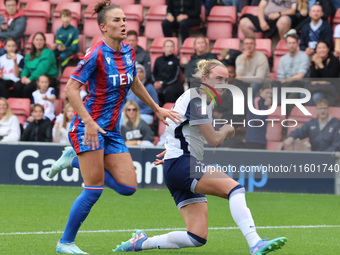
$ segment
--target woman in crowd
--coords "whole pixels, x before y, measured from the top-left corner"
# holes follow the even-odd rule
[[[56,80],[58,72],[55,55],[46,45],[46,39],[43,33],[37,32],[33,38],[31,50],[24,58],[24,67],[21,73],[21,80],[14,85],[15,96],[18,97],[31,98],[33,93],[37,87],[36,80],[42,75],[47,75],[50,79],[50,86],[56,88]]]
[[[136,145],[149,146],[153,146],[152,142],[154,141],[154,136],[153,132],[146,122],[143,120],[141,118],[138,105],[135,101],[128,101],[124,108],[123,124],[121,128],[121,133],[126,145]]]
[[[74,115],[74,110],[70,104],[66,104],[64,108],[64,112],[57,116],[54,127],[53,126],[52,134],[53,138],[56,143],[69,144],[68,133],[69,128]]]
[[[6,99],[0,97],[0,141],[4,142],[11,141],[16,141],[20,140],[20,125],[18,119],[12,112]]]

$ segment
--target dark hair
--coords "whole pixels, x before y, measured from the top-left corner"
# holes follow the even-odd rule
[[[16,40],[12,37],[8,37],[5,41],[4,45],[5,44],[6,46],[7,42],[11,41],[15,42],[16,46],[17,45]]]
[[[271,81],[265,80],[262,85],[261,88],[261,90],[270,89],[272,89],[273,86],[272,85],[270,82]]]
[[[72,15],[70,10],[68,9],[63,9],[60,13],[60,18],[62,16],[71,17]]]
[[[41,50],[38,55],[36,55],[37,51],[37,50],[34,44],[33,43],[34,40],[37,35],[41,35],[44,39],[45,42],[44,47],[45,49],[46,45],[46,39],[45,35],[41,32],[37,32],[33,37],[31,50],[30,51],[30,56],[29,60],[32,60],[36,58],[40,57],[41,53]]]
[[[40,107],[44,113],[44,109],[43,105],[39,104],[34,104],[31,108],[31,114],[33,112],[36,107]]]
[[[316,45],[315,50],[317,48],[320,43],[324,43],[327,47],[329,50],[330,48],[330,47],[327,42],[323,40],[319,40]]]
[[[296,34],[290,34],[286,35],[285,39],[286,41],[288,37],[289,39],[289,37],[295,39],[297,42],[299,40],[299,36]]]
[[[50,84],[50,78],[45,74],[43,74],[39,76],[37,80],[39,81],[41,77],[46,77],[48,80]]]
[[[127,36],[129,36],[133,35],[137,37],[138,37],[138,35],[136,31],[134,30],[130,30],[127,32]]]
[[[94,11],[92,16],[93,16],[97,13],[98,14],[97,19],[98,26],[99,25],[105,23],[106,16],[106,12],[109,10],[119,8],[121,8],[113,5],[110,5],[110,0],[102,0],[102,1],[97,3],[94,7]]]
[[[12,1],[10,0],[4,0],[4,4],[6,4],[7,1]],[[18,4],[19,0],[15,0],[16,4]]]

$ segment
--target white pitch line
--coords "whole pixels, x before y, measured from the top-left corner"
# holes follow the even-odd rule
[[[295,225],[291,226],[258,226],[255,228],[260,229],[299,229],[320,228],[340,228],[340,225]],[[37,232],[20,232],[4,233],[0,233],[0,236],[11,235],[40,235],[57,234],[61,234],[64,232],[62,231],[51,231],[49,232],[39,231]],[[138,229],[122,229],[120,230],[80,230],[79,233],[104,233],[125,232],[134,232]],[[162,231],[174,231],[187,230],[184,228],[158,228],[156,229],[144,229],[144,231],[151,231],[155,232]],[[210,227],[209,230],[234,230],[239,229],[238,227]]]

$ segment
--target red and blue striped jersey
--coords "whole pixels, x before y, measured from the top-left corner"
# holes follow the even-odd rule
[[[122,46],[121,51],[117,51],[108,46],[103,40],[89,49],[83,60],[80,61],[71,76],[71,78],[83,84],[87,81],[89,82],[89,93],[85,99],[84,102],[85,107],[93,119],[99,126],[105,130],[115,130],[119,131],[119,127],[120,115],[125,102],[126,95],[132,84],[133,80],[137,73],[135,65],[135,52],[129,45],[122,42],[121,45]],[[75,116],[81,121],[80,117],[77,115]]]

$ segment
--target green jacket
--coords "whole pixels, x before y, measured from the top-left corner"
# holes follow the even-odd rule
[[[79,33],[78,29],[74,27],[71,25],[70,25],[66,28],[62,27],[57,30],[56,37],[56,44],[64,45],[66,48],[66,50],[68,50],[75,54],[78,53],[79,49],[78,42],[79,44],[79,39],[78,37]]]
[[[31,53],[29,53],[25,56],[24,61],[24,67],[21,73],[21,77],[25,77],[24,76],[28,77],[31,81],[36,80],[38,79],[40,75],[44,74],[51,78],[57,78],[58,72],[56,60],[55,56],[53,51],[46,47],[42,51],[40,56],[32,60],[29,60]]]

